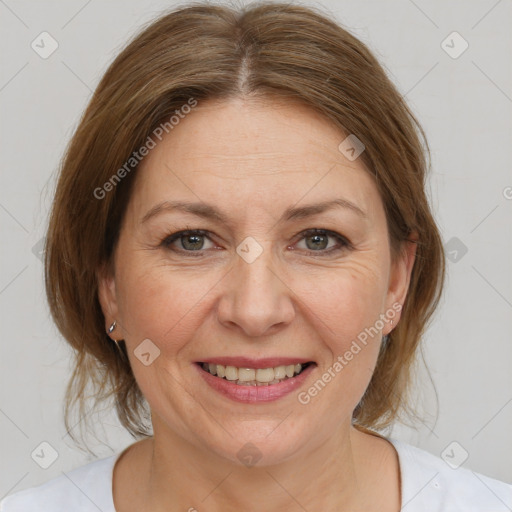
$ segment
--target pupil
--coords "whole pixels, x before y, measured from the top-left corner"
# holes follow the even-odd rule
[[[315,241],[314,243],[317,244],[319,241],[321,246],[320,248],[324,248],[326,247],[325,243],[326,239],[326,235],[316,234],[314,235],[313,235],[309,238]],[[319,246],[317,245],[312,247],[314,248],[312,249],[319,248]],[[322,241],[324,242],[322,245]]]
[[[183,238],[185,238],[185,242],[183,245],[185,249],[200,249],[202,245],[201,242],[201,235],[188,235]],[[187,247],[187,244],[192,240],[196,240],[192,242],[191,241],[192,247]],[[195,247],[193,246],[199,243],[199,247]]]

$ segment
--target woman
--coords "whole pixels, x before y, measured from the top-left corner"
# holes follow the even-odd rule
[[[114,456],[96,461],[36,488],[17,493],[3,500],[2,511],[26,510],[65,511],[101,510],[107,512],[202,510],[443,511],[511,510],[512,486],[462,468],[454,470],[438,457],[375,432],[391,424],[406,407],[411,368],[422,333],[439,300],[445,270],[442,243],[425,195],[426,165],[420,127],[374,57],[361,42],[314,10],[273,2],[239,10],[202,4],[181,8],[158,19],[141,33],[119,55],[103,77],[70,144],[62,166],[47,237],[46,280],[49,303],[57,326],[76,352],[76,368],[68,389],[67,414],[75,400],[83,406],[89,378],[97,387],[98,403],[113,394],[121,423],[139,440]],[[142,420],[150,412],[151,426]]]

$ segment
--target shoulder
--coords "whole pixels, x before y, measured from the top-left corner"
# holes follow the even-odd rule
[[[61,475],[39,486],[23,490],[6,497],[0,503],[0,512],[34,512],[42,510],[46,512],[85,512],[102,510],[104,512],[115,512],[112,496],[112,471],[119,453],[112,456],[92,462]]]
[[[399,456],[402,484],[402,511],[407,512],[425,511],[432,512],[452,512],[459,511],[472,512],[491,511],[496,512],[512,510],[512,485],[483,475],[461,466],[455,469],[442,459],[424,450],[394,439],[388,439],[395,447]]]

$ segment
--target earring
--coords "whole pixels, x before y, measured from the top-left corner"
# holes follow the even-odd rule
[[[125,358],[125,356],[121,347],[118,342],[123,340],[118,340],[112,339],[112,340],[115,344],[117,348],[121,354],[122,357]],[[110,326],[108,329],[108,334],[111,334],[115,329],[117,324],[115,320],[114,321]]]
[[[110,334],[115,330],[116,326],[116,322],[114,319],[114,321],[110,326],[108,329],[108,334]]]

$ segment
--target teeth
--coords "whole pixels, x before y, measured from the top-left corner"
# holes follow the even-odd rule
[[[279,366],[275,368],[274,369],[274,378],[277,379],[284,379],[286,376],[286,367],[284,366]]]
[[[255,380],[249,381],[249,382],[238,380],[237,383],[239,385],[252,386],[256,386],[257,384]]]
[[[238,368],[238,377],[239,381],[246,382],[255,380],[256,371],[254,369],[248,368]]]
[[[238,370],[236,367],[230,366],[226,366],[225,369],[225,377],[226,379],[231,381],[238,380]]]
[[[260,382],[267,383],[274,380],[274,369],[272,368],[267,368],[265,369],[257,369],[256,372],[256,380]]]
[[[259,386],[263,385],[276,384],[301,372],[303,367],[301,364],[289,365],[284,365],[273,368],[257,369],[242,367],[226,366],[219,364],[203,363],[202,368],[212,374],[230,381],[236,381],[236,384],[248,386]]]
[[[225,375],[225,366],[219,364],[217,365],[216,366],[217,376],[221,378],[223,378]]]

